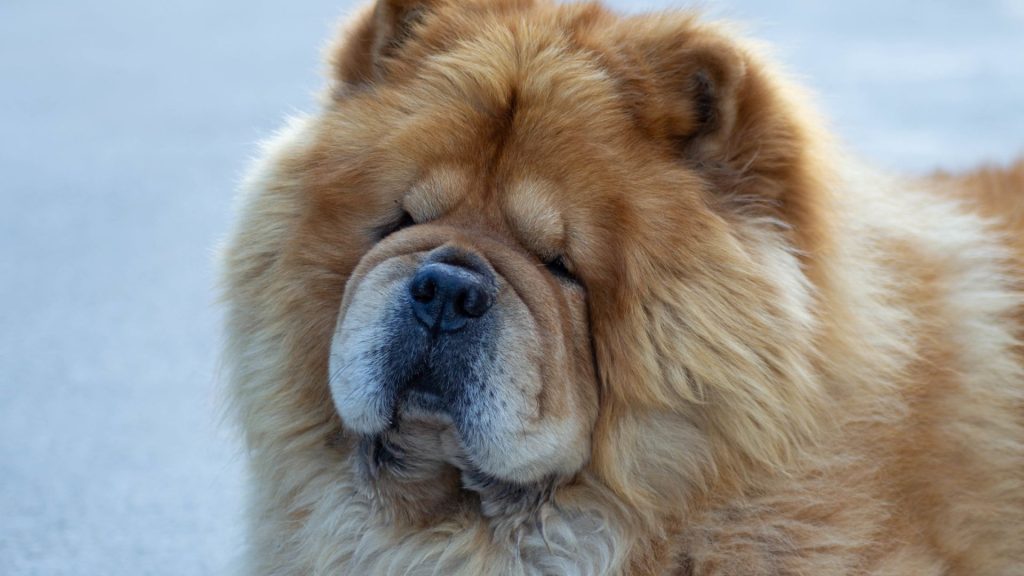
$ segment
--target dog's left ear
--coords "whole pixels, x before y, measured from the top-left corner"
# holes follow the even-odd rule
[[[745,43],[724,29],[698,22],[693,16],[669,14],[623,21],[625,27],[619,30],[619,61],[626,63],[618,71],[626,98],[640,127],[703,177],[720,206],[791,227],[805,250],[825,241],[825,223],[828,219],[827,194],[832,176],[830,169],[821,159],[829,156],[827,136],[820,131],[817,114],[804,96]]]
[[[694,47],[689,51],[690,67],[682,76],[673,80],[682,84],[674,87],[682,97],[675,100],[675,106],[665,111],[664,120],[670,123],[666,128],[681,153],[699,157],[722,147],[727,139],[736,132],[739,109],[740,91],[746,77],[746,65],[740,53],[732,46],[709,41]]]
[[[340,42],[329,50],[333,77],[344,84],[357,85],[371,82],[385,75],[386,64],[415,33],[416,27],[438,0],[378,0],[375,4],[356,15],[339,36]]]
[[[673,143],[682,155],[697,158],[712,155],[723,147],[736,130],[741,93],[746,83],[748,71],[744,55],[739,48],[716,33],[696,27],[690,19],[665,16],[657,18],[643,18],[629,23],[623,52],[629,60],[624,76],[627,97],[632,99],[631,106],[640,125],[655,138]]]

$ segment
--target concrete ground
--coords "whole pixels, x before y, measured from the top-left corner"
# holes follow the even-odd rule
[[[292,111],[311,109],[319,80],[318,52],[338,16],[352,8],[346,1],[261,2],[190,0],[145,3],[135,0],[4,0],[0,5],[0,449],[0,575],[191,575],[225,573],[241,545],[242,461],[230,428],[219,421],[217,366],[220,332],[212,253],[232,221],[232,192],[256,145]],[[703,4],[712,14],[745,20],[751,33],[778,44],[778,55],[816,91],[835,128],[856,151],[879,165],[919,173],[940,165],[959,169],[987,159],[1004,162],[1024,150],[1024,0],[826,3],[809,0],[709,0]],[[621,9],[638,10],[638,3],[617,2]]]

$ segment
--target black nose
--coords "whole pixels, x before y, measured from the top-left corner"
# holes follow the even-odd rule
[[[418,321],[431,330],[445,332],[453,332],[462,329],[470,320],[482,317],[493,305],[497,290],[493,279],[489,273],[482,273],[462,266],[430,261],[419,268],[411,281],[409,288],[412,300],[412,308]]]

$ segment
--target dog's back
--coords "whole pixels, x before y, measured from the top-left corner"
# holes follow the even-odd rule
[[[1020,159],[1009,168],[988,166],[962,174],[939,173],[933,177],[941,186],[948,187],[953,193],[958,195],[985,216],[993,219],[997,226],[1007,233],[1006,239],[1013,247],[1017,255],[1024,261],[1024,159]]]

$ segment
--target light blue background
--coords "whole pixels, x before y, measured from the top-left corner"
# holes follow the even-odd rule
[[[351,8],[345,1],[303,0],[292,2],[188,0],[0,0],[0,543],[0,575],[182,575],[222,573],[241,547],[241,458],[228,426],[219,424],[216,385],[219,326],[211,254],[231,221],[232,190],[256,146],[289,112],[310,109],[319,81],[319,51],[338,16]],[[1007,161],[1024,150],[1024,0],[823,2],[808,0],[706,2],[712,14],[746,21],[752,34],[776,43],[778,55],[819,94],[822,107],[851,148],[877,164],[901,171],[922,172],[936,166],[965,167],[983,160]],[[642,5],[617,2],[620,7],[637,10]]]

